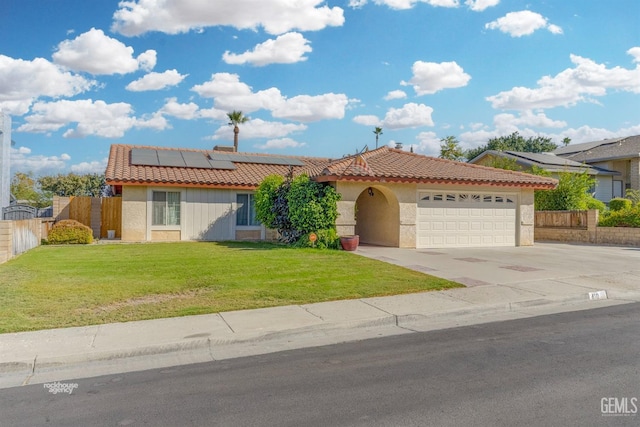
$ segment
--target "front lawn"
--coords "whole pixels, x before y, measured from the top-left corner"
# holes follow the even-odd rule
[[[212,313],[234,310],[408,293],[457,287],[462,286],[456,283],[342,251],[295,249],[267,243],[235,243],[184,242],[179,243],[91,245],[87,246],[40,246],[0,266],[0,333]]]

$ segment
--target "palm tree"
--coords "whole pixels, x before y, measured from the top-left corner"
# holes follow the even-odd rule
[[[378,148],[378,142],[379,136],[383,134],[382,129],[382,127],[375,127],[375,129],[373,132],[376,136],[376,148]]]
[[[237,111],[235,110],[227,114],[229,121],[229,125],[234,127],[234,151],[237,152],[238,150],[238,144],[239,124],[243,124],[247,122],[249,118],[243,115],[242,111]]]

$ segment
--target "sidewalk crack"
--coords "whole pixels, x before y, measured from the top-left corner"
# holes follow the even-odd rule
[[[223,321],[231,331],[231,332],[235,334],[236,333],[229,323],[227,321],[222,314],[223,313],[218,313],[218,314]]]
[[[319,318],[320,320],[325,321],[325,319],[323,317],[312,312],[307,308],[303,306],[298,306],[307,312],[308,313],[315,317]]]
[[[371,307],[381,311],[396,318],[396,324],[397,322],[397,315],[394,314],[385,310],[370,303],[362,299],[358,300],[365,304],[370,306]]]

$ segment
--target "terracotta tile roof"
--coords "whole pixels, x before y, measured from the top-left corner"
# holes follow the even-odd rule
[[[157,150],[177,151],[174,148],[122,145],[114,144],[111,148],[105,175],[108,185],[145,185],[149,184],[190,186],[224,188],[256,188],[265,177],[272,174],[285,175],[289,173],[289,166],[285,165],[253,163],[234,163],[235,170],[206,168],[136,165],[131,163],[131,150],[135,148]],[[319,158],[282,156],[270,156],[266,154],[246,153],[234,153],[239,155],[259,157],[286,158],[302,162],[305,166],[292,166],[295,175],[304,168],[325,165],[330,159]],[[181,149],[179,151],[200,153],[207,157],[214,151],[210,150]]]
[[[557,184],[557,180],[525,173],[505,170],[431,157],[390,148],[385,146],[378,149],[360,154],[361,158],[366,163],[369,173],[364,173],[357,160],[358,156],[353,156],[330,162],[321,173],[315,178],[320,181],[347,180],[399,182],[452,183],[490,185],[521,186],[539,188],[553,188]]]
[[[375,150],[335,160],[324,158],[284,156],[270,156],[279,159],[285,158],[300,161],[304,166],[292,166],[294,174],[306,173],[311,177],[323,182],[351,180],[364,181],[447,183],[511,186],[541,188],[553,188],[557,183],[556,179],[435,158],[384,147]],[[256,188],[265,177],[272,174],[287,175],[291,166],[274,164],[234,162],[235,170],[206,168],[137,165],[131,164],[131,150],[135,148],[173,151],[177,150],[159,147],[145,147],[126,145],[112,145],[106,171],[106,182],[111,185],[172,185],[220,188]],[[235,153],[244,156],[255,156],[257,161],[270,155],[250,153]],[[199,152],[206,156],[210,155],[213,151],[180,149],[180,151]]]

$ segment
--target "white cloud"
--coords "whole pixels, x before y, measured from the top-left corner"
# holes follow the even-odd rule
[[[440,153],[440,146],[441,142],[439,137],[433,132],[421,132],[415,137],[418,142],[415,151],[423,154],[437,157]]]
[[[58,49],[52,56],[55,63],[76,71],[84,71],[95,75],[104,74],[108,75],[115,74],[125,74],[133,72],[139,69],[150,70],[156,65],[156,52],[149,49],[137,58],[133,57],[134,50],[116,39],[106,36],[102,30],[92,28],[91,30],[78,36],[72,40],[65,40],[58,45]]]
[[[152,72],[144,76],[137,80],[133,81],[126,86],[126,89],[130,91],[141,91],[160,90],[170,86],[175,86],[182,82],[187,75],[182,75],[174,69],[168,70],[162,73]]]
[[[301,147],[306,145],[305,143],[301,143],[294,140],[290,138],[283,138],[279,139],[273,139],[269,140],[264,144],[255,145],[257,148],[266,150],[271,149],[277,149],[296,148]]]
[[[620,67],[608,68],[603,64],[598,64],[593,60],[574,55],[570,55],[571,61],[576,67],[567,69],[553,77],[549,76],[542,77],[538,82],[538,87],[533,89],[522,87],[517,87],[486,98],[492,104],[493,108],[506,109],[527,110],[541,108],[550,108],[560,106],[572,106],[580,102],[589,101],[595,96],[604,96],[609,89],[640,93],[640,65],[636,65],[636,69],[625,69]]]
[[[471,78],[456,62],[447,62],[439,63],[416,61],[412,67],[413,77],[407,82],[401,81],[402,86],[412,85],[417,95],[433,94],[441,90],[448,88],[465,87]]]
[[[382,122],[377,116],[373,115],[360,115],[353,118],[353,121],[358,124],[369,126],[378,126],[382,125]]]
[[[230,26],[240,29],[256,30],[261,26],[268,34],[283,34],[293,30],[306,31],[322,30],[328,26],[342,26],[344,22],[343,8],[337,7],[330,8],[323,0],[220,0],[212,1],[190,0],[127,0],[119,2],[119,9],[114,13],[112,30],[128,36],[138,35],[151,31],[158,31],[170,34],[175,34],[211,26]]]
[[[248,113],[262,109],[269,109],[273,108],[281,102],[283,97],[278,88],[272,88],[254,93],[251,87],[240,81],[238,74],[222,73],[217,73],[212,75],[210,80],[200,85],[196,85],[191,89],[203,97],[208,98],[214,98],[215,107],[218,109],[231,111],[238,110]]]
[[[160,113],[175,117],[186,120],[189,120],[197,117],[199,106],[192,102],[187,104],[181,104],[177,102],[177,98],[173,97],[166,99],[165,105],[161,108]]]
[[[385,95],[384,100],[404,99],[407,97],[407,93],[401,90],[394,90],[389,92],[388,92],[386,96]]]
[[[191,89],[203,97],[213,98],[215,108],[219,110],[240,110],[245,114],[262,109],[270,111],[274,117],[307,122],[329,119],[343,119],[349,100],[346,95],[330,93],[315,96],[307,95],[300,95],[290,98],[285,98],[277,88],[271,88],[255,92],[247,84],[240,82],[238,74],[218,73],[211,76],[211,80],[200,85],[196,85]]]
[[[67,162],[72,158],[68,154],[64,153],[58,156],[31,155],[31,149],[24,147],[20,147],[18,148],[10,148],[11,167],[13,172],[25,172],[23,173],[33,172],[35,176],[50,173],[58,173],[67,166]]]
[[[537,30],[546,28],[554,34],[562,34],[562,29],[558,26],[553,24],[549,24],[547,18],[535,12],[526,10],[517,12],[508,12],[505,16],[484,25],[486,29],[497,29],[514,37],[519,37],[532,34]]]
[[[466,0],[465,3],[472,11],[480,12],[490,7],[494,7],[500,3],[500,0]]]
[[[242,54],[236,54],[226,51],[223,55],[224,62],[238,65],[248,63],[257,66],[264,66],[270,64],[290,64],[305,61],[309,59],[304,55],[312,51],[309,40],[305,39],[300,33],[295,32],[291,32],[257,45],[252,51],[248,51]]]
[[[385,5],[392,9],[399,10],[404,10],[413,8],[417,3],[424,3],[436,7],[445,7],[454,8],[459,7],[459,0],[373,0],[375,4],[381,5]],[[366,4],[367,0],[350,0],[349,6],[355,8],[359,8]]]
[[[519,118],[514,115],[505,113],[494,116],[494,123],[497,129],[503,129],[507,130],[511,128],[517,129],[520,126],[531,126],[537,128],[563,128],[567,126],[566,121],[558,121],[550,119],[543,113],[538,113],[534,114],[531,110],[525,110],[521,112]]]
[[[70,166],[71,172],[78,174],[103,174],[106,169],[108,158],[104,158],[99,161],[83,162],[76,164]]]
[[[56,98],[66,96],[73,96],[88,90],[95,86],[96,82],[64,70],[43,58],[37,58],[31,61],[11,58],[0,54],[0,109],[7,113],[14,115],[22,115],[28,112],[30,106],[39,97],[45,97]]]
[[[108,138],[120,138],[127,131],[133,127],[144,128],[163,129],[167,126],[166,121],[161,115],[156,114],[149,118],[136,119],[132,116],[133,110],[130,104],[124,103],[118,103],[108,104],[100,100],[95,101],[89,100],[62,100],[50,103],[40,102],[33,105],[33,113],[25,118],[26,123],[20,126],[16,131],[41,133],[54,132],[75,123],[77,127],[64,131],[63,138],[79,138],[93,135]]]
[[[383,127],[390,129],[411,128],[426,126],[433,126],[431,115],[434,109],[423,104],[409,103],[398,109],[392,108],[388,110],[383,121]]]
[[[368,0],[349,0],[348,7],[350,7],[356,9],[360,8],[367,4],[368,2]]]
[[[630,49],[629,49],[626,53],[633,57],[633,62],[640,63],[640,47],[634,47]]]
[[[304,122],[309,122],[330,119],[342,119],[345,114],[345,109],[349,101],[346,95],[340,94],[330,93],[316,96],[302,95],[297,96],[287,99],[283,99],[272,110],[273,117],[278,118],[284,118]]]
[[[150,115],[146,115],[138,119],[136,119],[133,125],[135,128],[146,129],[150,129],[159,131],[167,129],[171,127],[166,119],[161,112],[157,112]]]
[[[239,136],[241,145],[243,139],[262,138],[271,138],[273,139],[285,137],[292,133],[306,130],[307,126],[303,124],[297,124],[277,122],[268,122],[261,119],[252,119],[240,126],[240,132]],[[218,139],[233,140],[233,130],[231,126],[223,125],[218,128],[211,139]]]

